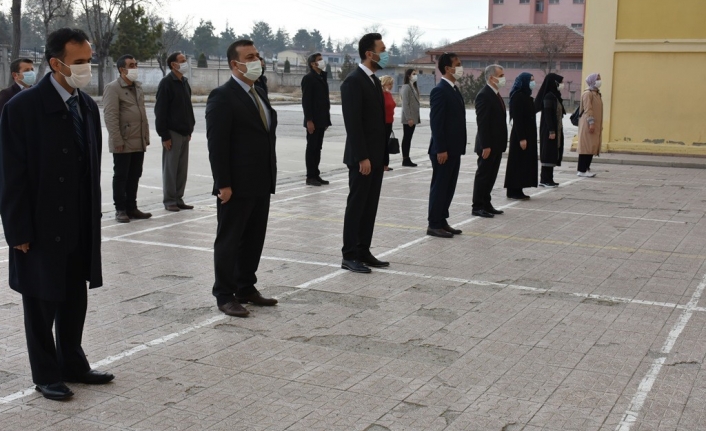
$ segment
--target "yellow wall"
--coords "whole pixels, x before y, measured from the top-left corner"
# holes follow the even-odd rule
[[[583,77],[595,72],[600,73],[603,81],[604,123],[604,151],[634,152],[660,154],[706,155],[706,106],[701,99],[706,92],[706,79],[700,79],[706,69],[706,0],[587,0],[584,48]]]

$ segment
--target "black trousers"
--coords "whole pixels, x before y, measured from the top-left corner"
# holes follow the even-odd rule
[[[578,158],[578,171],[584,173],[589,169],[592,161],[593,155],[590,155],[580,154]]]
[[[410,157],[411,142],[416,126],[417,125],[411,126],[407,124],[403,124],[403,138],[401,148],[403,159],[409,159]]]
[[[438,163],[436,154],[430,154],[433,171],[431,182],[429,199],[428,222],[429,228],[435,229],[439,229],[448,225],[449,210],[455,191],[459,174],[461,157],[449,157],[443,165]]]
[[[502,152],[491,151],[491,153],[487,159],[483,159],[479,154],[477,163],[478,165],[474,180],[473,199],[472,210],[488,209],[492,207],[491,202],[491,193],[497,178],[498,173],[502,159]]]
[[[49,384],[69,380],[90,370],[90,366],[81,345],[87,306],[87,290],[85,272],[85,262],[80,248],[67,256],[66,287],[65,301],[48,301],[23,294],[24,321],[32,378],[35,384]],[[51,331],[55,325],[56,338]]]
[[[325,131],[325,128],[316,128],[313,134],[306,133],[307,143],[305,153],[305,159],[307,174],[307,178],[318,178],[320,175],[319,167]]]
[[[343,242],[342,254],[344,259],[351,260],[356,260],[370,255],[370,249],[378,206],[384,172],[382,167],[374,167],[369,175],[362,175],[356,165],[354,169],[349,165],[349,192],[344,219]]]
[[[144,152],[135,152],[133,153],[113,153],[114,165],[113,188],[113,198],[116,211],[128,211],[135,210],[137,206],[136,200],[139,180],[143,172]]]
[[[258,268],[265,240],[270,206],[270,194],[265,197],[253,198],[231,198],[226,204],[222,204],[221,200],[217,198],[217,231],[214,247],[215,281],[212,292],[216,298],[218,306],[232,301],[235,297],[248,296],[257,292],[255,285],[257,281],[256,272]]]
[[[385,144],[385,153],[383,165],[385,166],[389,166],[390,157],[388,143],[392,132],[393,124],[391,123],[386,123],[385,128],[386,137]]]

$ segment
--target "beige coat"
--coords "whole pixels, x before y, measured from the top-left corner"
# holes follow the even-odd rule
[[[599,155],[601,150],[603,121],[603,103],[600,94],[596,91],[585,90],[581,97],[581,110],[582,114],[579,123],[578,154],[593,155]],[[595,127],[594,133],[590,133],[589,127],[592,122]]]
[[[149,127],[145,108],[144,93],[140,83],[136,80],[133,86],[129,86],[121,76],[105,86],[103,99],[104,111],[104,119],[109,136],[109,152],[116,153],[116,147],[123,146],[121,153],[144,152],[149,144]]]

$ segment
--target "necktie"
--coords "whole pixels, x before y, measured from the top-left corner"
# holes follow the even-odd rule
[[[503,108],[503,110],[506,110],[506,107],[504,101],[502,97],[499,93],[498,91],[497,95],[500,100],[501,104]]]
[[[250,88],[250,91],[254,97],[261,119],[265,128],[265,129],[269,131],[269,127],[268,127],[266,115],[263,107],[260,102],[258,95],[253,86],[253,87]]]
[[[84,150],[85,146],[85,139],[83,125],[83,121],[79,113],[78,100],[78,96],[72,96],[66,102],[69,107],[72,117],[77,140],[82,151]]]
[[[379,92],[379,98],[380,102],[384,105],[384,97],[382,91],[382,87],[379,78],[377,78],[377,76],[373,74],[371,76],[373,80],[374,84],[376,88]]]

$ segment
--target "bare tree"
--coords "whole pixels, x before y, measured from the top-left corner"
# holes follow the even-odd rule
[[[52,24],[56,19],[66,17],[72,15],[72,7],[75,0],[28,0],[27,5],[28,12],[38,15],[43,23],[45,41],[48,37]],[[42,57],[38,72],[39,77],[43,76],[47,65],[46,58]]]
[[[12,22],[12,35],[13,35],[11,51],[11,59],[15,59],[19,57],[20,46],[21,42],[21,8],[22,4],[21,0],[12,0],[11,12]],[[10,84],[14,81],[10,78]]]
[[[158,42],[159,46],[159,50],[157,56],[158,63],[164,77],[169,69],[166,63],[167,57],[184,38],[189,27],[190,20],[188,17],[181,23],[177,22],[170,16],[165,23],[160,17],[153,15],[149,17],[150,23],[153,27],[157,25],[161,22],[163,25],[163,30],[161,38]]]
[[[380,23],[374,23],[370,25],[363,28],[363,34],[374,33],[378,33],[382,35],[384,37],[387,33],[386,29],[384,29],[382,24]]]
[[[539,31],[539,46],[536,40],[528,40],[529,45],[527,52],[532,53],[532,57],[539,61],[541,70],[546,74],[556,70],[556,59],[568,48],[569,42],[569,32],[565,31],[553,31],[556,30],[565,30],[562,28],[551,28],[554,26],[543,26]]]
[[[407,28],[406,33],[401,46],[402,51],[408,58],[413,59],[417,58],[424,52],[425,44],[421,43],[421,38],[425,33],[417,26],[411,26]]]

